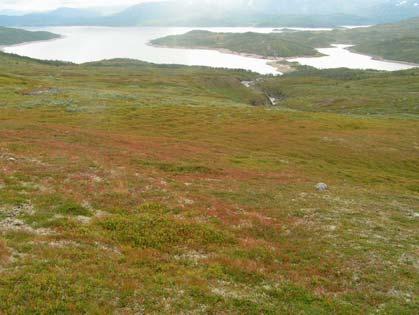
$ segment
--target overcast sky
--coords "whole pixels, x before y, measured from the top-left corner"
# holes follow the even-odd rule
[[[59,7],[76,7],[80,8],[93,7],[101,7],[105,6],[114,7],[119,7],[126,6],[143,2],[157,1],[159,0],[0,0],[0,11],[18,11],[22,12],[41,11],[53,10]]]

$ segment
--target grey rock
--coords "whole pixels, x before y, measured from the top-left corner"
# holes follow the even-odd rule
[[[322,192],[327,191],[329,188],[327,184],[323,183],[318,183],[315,187],[317,191]]]

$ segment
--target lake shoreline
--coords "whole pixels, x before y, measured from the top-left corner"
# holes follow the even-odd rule
[[[14,45],[3,45],[2,50],[9,53],[41,60],[51,60],[56,61],[61,60],[77,64],[117,58],[125,58],[160,64],[173,64],[191,66],[204,66],[216,68],[241,69],[258,73],[263,75],[267,74],[280,75],[279,71],[261,59],[247,60],[243,58],[237,58],[231,55],[218,56],[212,51],[196,53],[191,50],[172,53],[151,47],[147,49],[146,43],[156,38],[164,37],[173,32],[183,32],[183,30],[150,27],[144,28],[138,27],[124,28],[123,32],[119,28],[109,27],[105,28],[87,27],[39,27],[34,30],[55,33],[62,36],[45,41],[51,42],[46,44],[41,41],[24,42]],[[56,42],[57,38],[61,41]]]
[[[357,52],[355,48],[345,45],[346,54],[339,60],[335,53],[329,54],[329,50],[312,52],[309,56],[281,57],[259,55],[257,49],[253,52],[239,52],[224,48],[210,47],[189,47],[162,45],[152,42],[156,39],[175,33],[188,31],[156,28],[128,28],[123,32],[116,28],[99,29],[88,27],[72,28],[68,27],[60,28],[43,28],[39,30],[54,32],[57,37],[46,40],[32,41],[11,45],[1,45],[0,50],[6,52],[41,60],[61,60],[78,64],[116,58],[126,58],[159,64],[174,64],[194,66],[204,66],[216,68],[242,69],[259,73],[263,75],[279,75],[299,69],[298,63],[302,65],[307,64],[319,69],[338,68],[343,67],[351,69],[373,69],[387,71],[396,71],[419,66],[413,63],[398,61],[386,60],[377,56],[363,55]],[[312,62],[303,58],[318,59],[322,60]],[[37,44],[43,42],[53,42],[50,44]],[[327,58],[323,62],[321,57]],[[331,44],[328,48],[334,48]],[[12,47],[24,46],[19,48]]]
[[[288,64],[287,58],[282,57],[278,57],[266,56],[256,54],[248,53],[243,53],[224,48],[214,48],[202,46],[198,47],[188,47],[178,46],[174,47],[166,45],[161,45],[153,44],[152,42],[148,42],[147,45],[157,48],[180,49],[206,50],[216,51],[221,53],[226,54],[234,55],[243,57],[259,59],[267,61],[267,64],[283,74],[295,71],[295,68]]]
[[[278,57],[266,56],[249,53],[243,53],[235,51],[225,48],[218,48],[203,46],[190,47],[182,46],[175,46],[161,45],[155,44],[150,41],[147,45],[158,48],[188,49],[200,49],[217,51],[221,53],[253,58],[262,59],[268,61],[267,64],[273,67],[277,70],[283,74],[295,71],[296,69],[287,63],[297,62],[300,65],[304,65],[296,61],[289,61],[302,58],[316,58],[323,57],[328,55],[323,54],[319,51],[320,56],[304,56],[282,57]],[[412,62],[386,59],[380,56],[376,55],[363,54],[362,52],[359,52],[355,49],[356,45],[348,44],[330,44],[329,47],[325,47],[317,48],[315,49],[334,48],[340,48],[340,46],[346,46],[342,48],[352,53],[372,58],[371,60],[403,65],[410,66],[413,68],[419,67],[419,64],[417,64]],[[391,71],[389,70],[382,70],[385,71]]]
[[[369,61],[373,61],[378,62],[382,64],[392,65],[396,65],[399,69],[384,68],[381,65],[381,69],[374,67],[368,67],[351,68],[354,69],[366,70],[389,71],[400,71],[419,67],[419,64],[414,64],[416,63],[394,60],[386,59],[380,56],[374,55],[366,54],[359,52],[355,49],[356,45],[352,44],[342,44],[334,43],[328,47],[320,48],[316,48],[319,52],[328,57],[335,57],[333,53],[327,54],[329,53],[322,51],[328,49],[336,49],[347,52],[356,56],[368,59]],[[319,67],[319,66],[309,62],[308,58],[312,61],[316,59],[316,57],[298,57],[296,58],[288,58],[287,60],[290,62],[296,62],[302,65],[307,65],[319,69],[331,69],[328,67]],[[336,68],[349,68],[351,67],[345,66],[333,67]]]
[[[313,56],[303,56],[283,57],[279,57],[265,56],[256,54],[248,53],[243,53],[224,48],[218,48],[203,46],[191,47],[181,46],[177,46],[161,45],[155,44],[150,41],[147,45],[158,48],[183,49],[209,50],[216,51],[222,53],[235,55],[266,60],[268,65],[273,67],[282,74],[292,72],[297,69],[288,63],[298,62],[298,64],[303,65],[297,61],[289,61],[302,58],[315,58],[329,56],[324,54],[319,51],[319,55]],[[355,50],[356,45],[348,44],[332,44],[328,47],[317,48],[315,49],[334,48],[341,48],[346,50],[352,53],[368,57],[375,61],[404,65],[413,67],[419,67],[419,64],[403,61],[385,59],[385,58],[375,55],[370,55],[361,53]],[[385,71],[391,71],[389,70],[382,70]]]
[[[55,41],[62,39],[63,39],[67,36],[56,34],[59,35],[58,37],[44,40],[42,40],[28,41],[16,44],[8,45],[0,45],[0,51],[6,53],[8,53],[3,49],[9,48],[22,46],[34,43],[52,42]]]
[[[367,54],[360,52],[355,49],[356,47],[356,45],[350,45],[350,47],[346,48],[350,52],[365,56],[371,57],[372,59],[373,60],[392,63],[397,63],[409,66],[415,67],[419,67],[419,64],[410,62],[397,60],[387,59],[378,55],[371,54]]]

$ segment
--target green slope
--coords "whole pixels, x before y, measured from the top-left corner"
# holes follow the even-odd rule
[[[37,31],[35,32],[12,28],[0,27],[0,45],[11,45],[18,44],[26,42],[46,40],[54,39],[60,36],[49,32]]]
[[[370,115],[419,115],[419,69],[412,69],[407,71],[389,72],[355,70],[345,69],[338,69],[320,70],[301,67],[303,69],[277,78],[272,78],[259,82],[259,88],[269,95],[278,99],[277,106],[288,109],[315,112],[329,112],[345,114]]]
[[[418,208],[418,151],[419,117],[415,108],[419,102],[419,74],[413,70],[396,73],[325,71],[310,70],[278,78],[262,77],[250,72],[193,67],[154,65],[131,60],[112,60],[81,65],[37,62],[38,61],[0,53],[0,314],[13,314],[346,314],[404,314],[417,314]],[[250,106],[266,98],[260,89],[284,95],[278,107]],[[366,111],[345,112],[329,98],[343,98]],[[258,80],[259,85],[252,89],[245,88],[240,81]],[[320,182],[328,183],[329,191],[321,193],[313,187]],[[392,105],[406,98],[406,107]]]
[[[316,50],[309,46],[299,42],[282,38],[280,34],[262,34],[249,32],[244,34],[234,33],[214,33],[207,31],[192,31],[182,35],[169,36],[159,39],[154,40],[150,43],[159,46],[199,48],[228,49],[235,52],[241,53],[254,54],[267,57],[287,57],[309,55],[317,55]]]

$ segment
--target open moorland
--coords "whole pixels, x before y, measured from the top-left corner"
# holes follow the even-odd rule
[[[419,70],[391,73],[305,69],[282,77],[261,77],[251,72],[219,70],[198,67],[160,66],[127,60],[113,60],[81,65],[39,61],[0,53],[0,313],[11,314],[110,314],[173,313],[217,314],[416,314],[419,310],[418,296],[419,134]],[[328,185],[327,191],[318,191],[314,186],[322,181]],[[269,106],[268,97],[276,98],[276,106]]]

